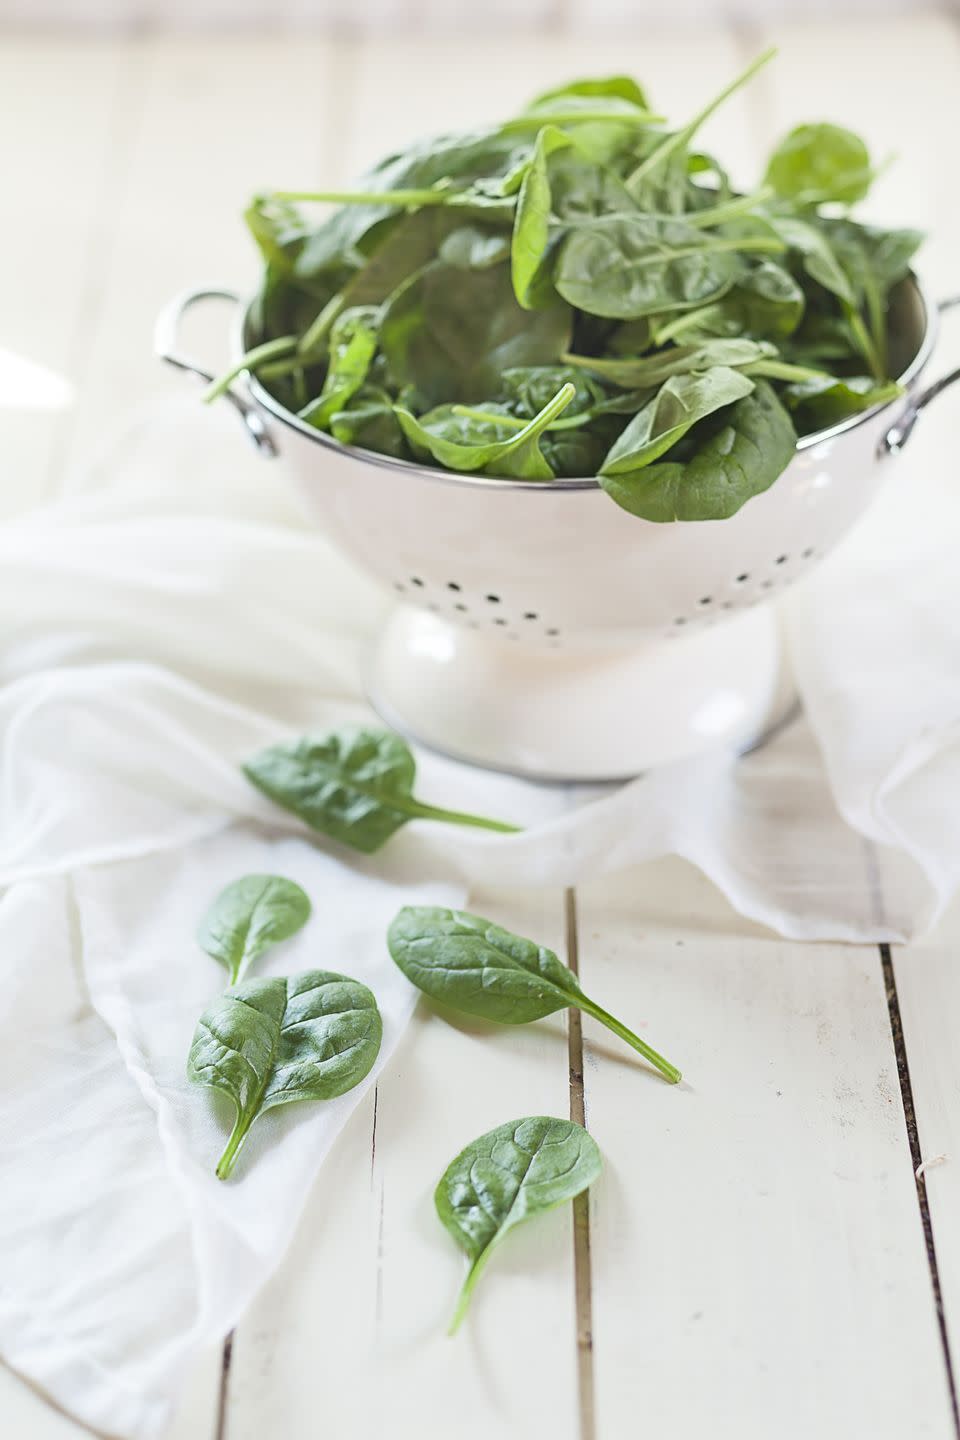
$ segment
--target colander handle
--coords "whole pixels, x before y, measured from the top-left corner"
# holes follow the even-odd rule
[[[176,368],[194,375],[208,383],[215,378],[211,372],[180,350],[178,338],[180,323],[185,313],[197,303],[210,299],[224,300],[238,306],[241,298],[233,291],[216,288],[194,288],[182,292],[173,298],[160,312],[154,325],[154,351],[159,358]],[[265,458],[275,458],[278,449],[258,407],[231,388],[223,392],[239,414],[248,435],[258,452]]]
[[[909,398],[899,417],[880,440],[879,455],[896,454],[903,450],[909,440],[915,425],[923,409],[942,392],[960,379],[959,366]],[[942,313],[960,306],[960,294],[938,302],[937,310]]]

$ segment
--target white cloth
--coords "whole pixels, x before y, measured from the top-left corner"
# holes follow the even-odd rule
[[[360,1094],[270,1117],[253,1133],[234,1181],[222,1187],[211,1173],[224,1136],[224,1113],[184,1080],[184,1059],[197,1014],[224,978],[191,939],[198,919],[222,884],[248,871],[277,871],[300,881],[315,902],[309,927],[265,958],[263,974],[321,966],[357,975],[375,989],[384,1015],[386,1059],[411,1009],[411,993],[384,951],[384,928],[401,902],[459,903],[468,885],[565,884],[673,851],[701,866],[740,911],[794,938],[902,939],[935,920],[960,876],[960,584],[955,557],[959,507],[940,478],[923,470],[929,444],[901,464],[902,478],[856,537],[788,599],[787,625],[807,716],[745,761],[719,753],[668,768],[571,810],[543,789],[422,755],[419,791],[429,801],[511,817],[531,827],[512,837],[413,824],[371,861],[334,856],[244,783],[237,761],[280,734],[363,716],[358,659],[383,610],[379,592],[347,568],[302,517],[280,468],[245,455],[230,412],[204,412],[189,398],[143,419],[69,501],[28,515],[0,531],[0,949],[7,980],[0,1029],[0,1352],[87,1424],[141,1440],[159,1435],[190,1348],[225,1333],[279,1260],[311,1178]]]

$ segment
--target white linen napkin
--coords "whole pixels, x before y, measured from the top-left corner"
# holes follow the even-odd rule
[[[245,784],[237,762],[280,734],[365,717],[359,659],[384,610],[380,592],[341,561],[301,514],[281,468],[244,454],[232,414],[202,411],[190,397],[146,414],[67,500],[8,524],[0,533],[0,949],[8,980],[0,1033],[0,1353],[84,1422],[136,1440],[160,1435],[187,1355],[227,1331],[278,1262],[311,1178],[365,1087],[335,1102],[274,1115],[252,1135],[234,1181],[223,1187],[211,1173],[225,1134],[222,1112],[184,1079],[184,1061],[196,1017],[224,979],[191,936],[218,888],[246,871],[276,871],[300,881],[315,903],[309,926],[265,958],[263,974],[321,966],[355,975],[376,990],[385,1021],[384,1060],[409,1015],[413,995],[385,953],[385,926],[400,903],[461,903],[469,885],[565,885],[670,852],[686,856],[714,879],[740,911],[796,939],[901,940],[934,922],[960,875],[960,637],[960,582],[954,556],[960,505],[922,443],[901,462],[901,476],[854,538],[785,601],[786,622],[806,715],[745,760],[719,753],[674,765],[572,808],[563,794],[423,755],[418,791],[426,800],[514,819],[529,828],[507,837],[414,823],[370,861],[331,851]]]

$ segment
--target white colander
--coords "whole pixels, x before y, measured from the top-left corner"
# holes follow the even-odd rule
[[[937,312],[912,276],[893,298],[891,331],[907,396],[801,440],[791,463],[773,486],[725,521],[656,524],[633,517],[612,502],[593,479],[529,482],[452,474],[343,446],[282,408],[253,378],[229,395],[262,455],[289,462],[320,526],[345,553],[393,590],[398,602],[370,665],[369,696],[388,724],[456,757],[544,779],[593,780],[621,778],[719,743],[748,748],[791,706],[791,688],[783,667],[774,601],[832,549],[872,501],[924,404],[960,374],[960,370],[921,391],[919,382],[935,345]],[[157,321],[156,346],[163,359],[208,379],[207,371],[176,351],[176,331],[183,310],[204,298],[238,299],[223,290],[194,290],[173,300]],[[244,311],[234,339],[239,356],[247,345],[248,315]]]

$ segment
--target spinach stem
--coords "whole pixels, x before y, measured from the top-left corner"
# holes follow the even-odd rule
[[[331,191],[327,192],[287,191],[273,192],[269,198],[277,201],[299,203],[326,203],[340,205],[380,205],[404,208],[446,204],[463,192],[447,189],[395,189],[386,191]]]
[[[235,1162],[244,1142],[250,1126],[250,1120],[238,1112],[237,1118],[232,1133],[216,1167],[216,1175],[218,1179],[225,1180],[229,1178],[232,1172]]]
[[[847,302],[843,302],[844,311],[851,333],[868,364],[874,379],[880,381],[886,379],[885,370],[873,340],[858,309]]]
[[[776,47],[771,47],[760,55],[717,96],[711,101],[681,130],[667,136],[657,148],[626,178],[626,189],[637,199],[637,191],[650,172],[677,150],[686,145],[703,123],[734,93],[776,55]]]
[[[485,423],[498,424],[510,429],[518,431],[526,428],[532,421],[462,405],[454,404],[451,408],[453,414],[465,418],[475,419]],[[589,411],[569,417],[561,417],[551,422],[546,428],[551,431],[579,428],[593,418]]]
[[[471,814],[432,806],[421,802],[416,802],[411,812],[413,818],[429,819],[440,822],[485,829],[499,833],[522,833],[522,827],[513,824]]]
[[[704,314],[712,310],[716,311],[719,307],[713,304],[681,313],[660,328],[653,331],[652,339],[655,346],[660,347],[668,340],[674,340],[685,331],[702,323]]]
[[[771,199],[774,193],[772,187],[766,186],[748,195],[740,196],[728,201],[703,210],[688,212],[684,222],[695,228],[705,228],[725,223],[730,220],[738,218],[751,212],[760,205]]]
[[[229,369],[213,381],[204,393],[203,399],[205,403],[210,403],[224,393],[235,379],[245,371],[254,370],[262,363],[282,355],[287,355],[296,349],[297,337],[289,335],[265,342],[250,349]]]
[[[743,374],[797,383],[831,378],[827,372],[808,367],[798,366],[772,359],[762,359],[740,367]]]
[[[300,339],[297,349],[301,358],[310,356],[326,337],[343,306],[343,296],[337,292],[324,306]]]
[[[473,1260],[463,1283],[447,1333],[451,1337],[457,1332],[467,1310],[472,1293],[490,1255],[493,1246],[489,1246]]]
[[[643,1056],[672,1084],[678,1083],[682,1077],[682,1073],[668,1061],[614,1017],[593,1001],[581,994],[575,1002],[580,1008],[598,1020]]]

